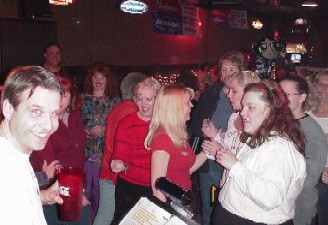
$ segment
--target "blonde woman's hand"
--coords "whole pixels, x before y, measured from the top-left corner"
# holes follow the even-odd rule
[[[215,156],[218,150],[223,148],[224,147],[220,144],[214,141],[206,140],[204,140],[201,146],[203,150],[204,153],[206,154]]]
[[[114,173],[118,173],[123,171],[127,169],[127,168],[123,161],[121,160],[112,160],[110,165],[111,169]]]

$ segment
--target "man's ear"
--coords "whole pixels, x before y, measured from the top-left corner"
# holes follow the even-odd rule
[[[305,102],[307,97],[307,95],[305,94],[301,94],[300,97],[300,102]]]
[[[3,106],[3,114],[6,120],[7,119],[11,119],[12,114],[14,110],[14,109],[11,103],[8,103],[10,102],[6,99],[5,101],[4,99]]]

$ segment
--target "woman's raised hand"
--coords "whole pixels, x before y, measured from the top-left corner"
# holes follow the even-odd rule
[[[216,161],[224,167],[229,170],[238,162],[238,160],[234,154],[229,150],[225,149],[222,148],[216,152]]]

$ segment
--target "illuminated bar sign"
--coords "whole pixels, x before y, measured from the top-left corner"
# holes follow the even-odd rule
[[[148,6],[144,3],[140,1],[132,0],[126,0],[128,1],[123,1],[120,6],[120,9],[124,12],[134,14],[141,14],[145,13],[148,9]]]

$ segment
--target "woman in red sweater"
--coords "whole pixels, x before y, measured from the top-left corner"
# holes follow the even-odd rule
[[[194,91],[179,84],[164,86],[159,92],[154,107],[154,111],[148,134],[145,141],[145,147],[151,150],[151,181],[153,193],[156,197],[165,202],[166,198],[162,192],[156,189],[155,184],[156,180],[160,177],[165,177],[187,190],[191,190],[192,186],[190,176],[190,174],[197,170],[206,160],[207,158],[206,154],[202,152],[196,156],[192,150],[187,139],[188,139],[188,134],[186,126],[186,121],[190,120],[190,111],[193,106],[191,100],[194,96]]]
[[[152,191],[150,181],[150,152],[144,148],[144,141],[147,134],[153,111],[153,107],[156,95],[160,87],[160,83],[155,78],[148,78],[136,85],[133,91],[134,96],[133,98],[139,110],[121,119],[116,132],[114,146],[114,154],[112,155],[111,168],[113,172],[119,173],[115,191],[115,207],[114,220],[119,219],[132,203],[142,196],[146,196],[151,195]]]

